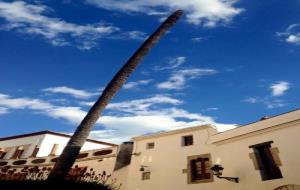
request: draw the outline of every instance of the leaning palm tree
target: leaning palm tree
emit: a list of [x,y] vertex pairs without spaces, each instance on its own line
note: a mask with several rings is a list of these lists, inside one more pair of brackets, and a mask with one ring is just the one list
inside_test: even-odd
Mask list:
[[75,161],[78,154],[80,150],[87,138],[94,125],[100,116],[101,113],[113,97],[122,86],[125,82],[129,76],[135,69],[141,60],[151,48],[169,28],[173,26],[180,17],[182,15],[182,11],[178,10],[166,19],[160,26],[141,46],[132,56],[126,63],[116,74],[109,83],[104,90],[102,94],[99,98],[94,104],[89,111],[78,127],[61,154],[56,163],[47,180],[61,180],[65,178]]

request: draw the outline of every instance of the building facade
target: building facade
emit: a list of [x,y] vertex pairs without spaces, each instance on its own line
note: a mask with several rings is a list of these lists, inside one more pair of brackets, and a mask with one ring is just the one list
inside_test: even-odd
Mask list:
[[[126,142],[118,146],[96,147],[92,150],[83,150],[78,158],[76,163],[77,167],[87,167],[99,172],[106,171],[123,184],[121,189],[128,190],[150,190],[183,189],[188,190],[205,189],[209,190],[226,189],[247,190],[260,189],[265,190],[300,189],[300,152],[298,147],[300,143],[300,110],[296,110],[269,118],[264,118],[258,121],[223,132],[219,134],[214,126],[208,125],[199,126],[141,136],[133,137],[131,142]],[[50,155],[41,155],[45,162],[36,164],[32,163],[35,158],[24,158],[5,157],[0,160],[0,167],[10,166],[20,168],[27,166],[53,166],[52,160],[58,156]],[[217,175],[210,169],[216,165],[224,168],[222,175]],[[19,165],[13,165],[18,160],[26,160],[26,163]],[[0,147],[5,146],[0,142]]]

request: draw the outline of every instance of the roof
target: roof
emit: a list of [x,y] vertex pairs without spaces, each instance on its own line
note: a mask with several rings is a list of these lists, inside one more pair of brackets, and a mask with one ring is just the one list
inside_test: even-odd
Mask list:
[[276,129],[278,129],[284,127],[293,126],[298,123],[300,123],[300,109],[295,109],[297,110],[294,110],[277,115],[265,119],[250,123],[245,125],[216,134],[211,137],[211,143],[221,143],[228,142],[249,136],[250,136],[262,133]]
[[[62,137],[70,138],[72,136],[70,135],[69,135],[62,133],[55,132],[46,130],[47,131],[42,131],[30,133],[18,135],[6,137],[0,138],[0,141],[10,140],[19,138],[23,138],[28,137],[42,135],[47,134],[54,135]],[[90,142],[100,144],[111,146],[116,146],[118,145],[106,142],[96,140],[92,139],[88,139],[85,141]]]
[[[212,143],[216,143],[230,139],[238,138],[246,135],[260,132],[268,130],[272,129],[270,128],[278,127],[278,125],[282,126],[282,124],[284,124],[292,122],[300,121],[300,109],[297,109],[266,118],[262,120],[257,121],[228,130],[227,130],[223,132],[217,132],[211,136],[211,141]],[[210,128],[212,129],[216,128],[212,125],[200,125],[200,126],[184,128],[168,131],[161,132],[150,134],[134,137],[132,139],[133,141],[138,140],[142,140],[160,137],[164,136],[177,134],[189,132],[204,129]]]
[[201,125],[199,126],[183,128],[169,131],[160,132],[151,134],[150,134],[134,137],[133,136],[132,140],[141,140],[153,138],[165,136],[172,135],[176,134],[185,133],[198,130],[210,128],[213,129],[215,129],[216,128],[212,125]]

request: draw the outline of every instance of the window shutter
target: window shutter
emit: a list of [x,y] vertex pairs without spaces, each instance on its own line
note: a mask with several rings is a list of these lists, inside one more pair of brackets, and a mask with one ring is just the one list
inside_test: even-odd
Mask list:
[[17,148],[11,158],[12,159],[17,159],[19,154],[20,150]]
[[281,166],[282,164],[279,157],[279,149],[276,147],[272,148],[270,150],[274,161],[277,166]]
[[249,152],[249,156],[252,160],[254,165],[255,170],[260,170],[256,157],[254,152],[250,153]]
[[36,157],[39,150],[39,147],[36,145],[32,153],[31,157]]

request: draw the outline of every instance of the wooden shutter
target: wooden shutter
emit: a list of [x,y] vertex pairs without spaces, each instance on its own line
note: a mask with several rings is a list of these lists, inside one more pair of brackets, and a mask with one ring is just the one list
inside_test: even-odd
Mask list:
[[[264,167],[262,167],[262,163],[260,162],[261,161],[256,158],[260,156],[256,153],[254,152],[251,153],[249,153],[249,157],[252,159],[255,170],[260,170]],[[259,156],[256,156],[257,155]]]
[[39,150],[38,146],[36,145],[31,155],[31,157],[36,157]]
[[279,149],[276,147],[272,148],[270,150],[274,161],[277,166],[281,166],[282,165],[281,161],[279,157]]
[[17,147],[14,153],[11,158],[14,159],[20,158],[23,152],[24,151],[22,146],[18,147]]

